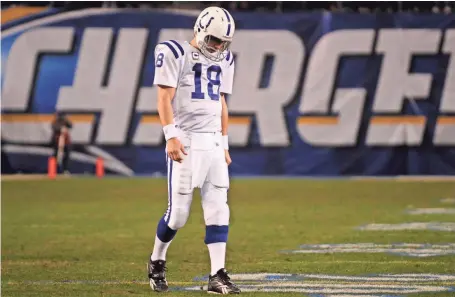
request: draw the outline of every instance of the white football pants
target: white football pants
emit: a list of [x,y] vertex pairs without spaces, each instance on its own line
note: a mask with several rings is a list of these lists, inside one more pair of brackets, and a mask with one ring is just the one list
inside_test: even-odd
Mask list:
[[193,193],[193,188],[200,188],[201,190],[203,212],[206,226],[216,225],[217,226],[227,226],[229,223],[229,208],[227,204],[227,191],[229,187],[229,179],[228,168],[222,143],[222,137],[221,133],[182,133],[180,140],[184,147],[187,155],[180,154],[184,157],[182,163],[175,162],[171,158],[167,157],[168,174],[168,208],[164,216],[164,220],[170,229],[177,230],[184,226],[189,216]]

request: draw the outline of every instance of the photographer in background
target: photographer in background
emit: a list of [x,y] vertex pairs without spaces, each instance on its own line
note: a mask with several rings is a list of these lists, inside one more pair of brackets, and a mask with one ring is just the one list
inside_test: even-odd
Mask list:
[[61,113],[56,113],[56,115],[52,125],[53,134],[52,139],[52,144],[54,151],[54,156],[57,161],[59,171],[63,171],[65,174],[69,174],[68,168],[68,164],[71,151],[71,142],[70,131],[72,128],[72,124],[67,117]]

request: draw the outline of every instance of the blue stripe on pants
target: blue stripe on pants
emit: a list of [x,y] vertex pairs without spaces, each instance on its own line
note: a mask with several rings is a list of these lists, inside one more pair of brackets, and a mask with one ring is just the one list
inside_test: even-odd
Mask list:
[[169,205],[168,212],[167,216],[166,223],[169,223],[170,218],[172,210],[172,176],[173,164],[173,160],[170,158],[168,158],[168,166],[169,164],[168,173],[168,197]]
[[169,228],[168,224],[170,219],[172,207],[172,174],[173,160],[168,157],[166,157],[167,162],[169,167],[168,170],[168,198],[169,204],[168,209],[164,217],[162,217],[158,224],[156,233],[158,238],[163,242],[167,242],[171,241],[174,237],[177,231],[170,228]]

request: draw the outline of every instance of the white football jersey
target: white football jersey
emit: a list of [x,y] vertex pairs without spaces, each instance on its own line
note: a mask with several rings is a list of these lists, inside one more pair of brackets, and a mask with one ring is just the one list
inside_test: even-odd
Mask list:
[[221,93],[230,94],[232,93],[234,70],[234,58],[232,52],[227,52],[225,59],[219,62],[215,62],[208,59],[197,49],[187,42],[181,42],[173,40],[169,40],[158,44],[155,49],[155,68],[154,85],[163,85],[176,88],[176,94],[172,101],[174,117],[174,121],[183,131],[200,132],[221,132]]

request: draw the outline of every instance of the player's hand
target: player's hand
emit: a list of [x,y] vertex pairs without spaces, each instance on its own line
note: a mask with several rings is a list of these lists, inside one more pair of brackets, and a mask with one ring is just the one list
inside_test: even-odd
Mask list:
[[180,153],[181,151],[184,155],[188,155],[184,148],[183,144],[177,139],[179,138],[172,138],[167,141],[167,153],[170,158],[175,161],[181,163],[183,159],[182,155]]
[[232,163],[231,156],[230,158],[229,150],[225,150],[225,159],[228,166]]

